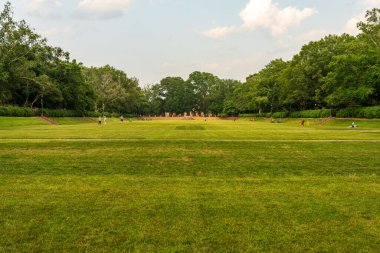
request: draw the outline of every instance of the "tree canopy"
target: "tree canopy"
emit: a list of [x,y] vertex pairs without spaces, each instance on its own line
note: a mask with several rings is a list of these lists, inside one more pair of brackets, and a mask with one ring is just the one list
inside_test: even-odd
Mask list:
[[[375,8],[367,12],[365,22],[358,23],[358,28],[362,31],[357,37],[346,34],[338,35],[329,35],[318,41],[313,41],[303,46],[299,53],[294,56],[289,62],[281,59],[275,59],[258,72],[248,76],[245,82],[230,80],[222,80],[210,73],[193,72],[187,81],[182,83],[188,87],[186,95],[192,103],[190,108],[207,113],[232,115],[243,112],[248,113],[287,111],[327,108],[344,108],[352,106],[366,106],[379,105],[380,99],[380,9]],[[180,93],[167,93],[165,97],[157,93],[156,98],[152,100],[157,112],[161,113],[169,109],[159,105],[160,103],[164,104],[168,101],[180,101],[185,96]],[[161,84],[150,87],[149,94],[153,94],[152,90],[157,89]],[[183,108],[178,104],[175,108]]]

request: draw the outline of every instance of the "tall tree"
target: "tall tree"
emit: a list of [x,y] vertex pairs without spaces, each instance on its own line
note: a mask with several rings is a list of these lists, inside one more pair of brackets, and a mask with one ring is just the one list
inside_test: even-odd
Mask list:
[[159,95],[163,100],[163,111],[168,112],[180,114],[186,111],[186,107],[184,98],[185,96],[185,81],[180,77],[167,77],[162,79],[159,86]]
[[220,79],[216,76],[210,73],[195,71],[189,75],[187,82],[189,82],[192,86],[194,90],[194,94],[196,102],[196,104],[194,109],[199,112],[209,113],[210,99],[210,94],[212,91],[212,89],[217,89],[218,84],[219,86]]
[[136,113],[140,110],[142,105],[143,93],[141,89],[138,85],[138,80],[135,78],[129,78],[125,72],[116,69],[108,65],[98,68],[93,67],[89,68],[83,67],[82,71],[84,75],[84,79],[86,84],[94,89],[96,96],[95,106],[97,111],[106,111],[122,113]]
[[217,115],[221,113],[226,113],[225,108],[229,107],[229,111],[231,111],[231,107],[230,104],[225,105],[225,101],[230,100],[232,99],[234,90],[240,83],[240,82],[235,80],[229,79],[217,79],[217,80],[211,88],[209,99],[210,103],[209,110],[212,114]]

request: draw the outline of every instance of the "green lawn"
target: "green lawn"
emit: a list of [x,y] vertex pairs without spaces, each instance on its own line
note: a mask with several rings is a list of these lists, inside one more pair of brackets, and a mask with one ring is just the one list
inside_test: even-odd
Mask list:
[[[373,140],[380,139],[380,120],[374,121],[364,121],[357,123],[359,127],[355,129],[349,128],[352,122],[336,120],[324,126],[319,126],[307,120],[304,127],[300,126],[300,120],[284,120],[283,123],[270,123],[269,120],[256,120],[252,122],[248,120],[228,121],[179,121],[135,121],[122,123],[117,119],[107,119],[107,125],[97,125],[96,121],[80,118],[74,119],[70,118],[54,119],[62,125],[49,125],[37,118],[23,119],[20,121],[16,118],[8,118],[0,117],[0,138],[5,139],[102,139],[144,139],[149,140],[153,139],[162,140],[274,140]],[[42,123],[36,124],[38,120]],[[29,120],[31,124],[27,124]]]
[[213,121],[133,121],[122,124],[116,119],[110,119],[107,125],[98,126],[93,122],[82,119],[59,119],[60,126],[48,125],[35,119],[0,118],[0,252],[301,252],[380,252],[380,121],[361,121],[358,129],[349,129],[350,122],[335,121],[322,126],[311,124],[301,127],[298,120],[286,120],[280,124],[272,124],[265,120]]

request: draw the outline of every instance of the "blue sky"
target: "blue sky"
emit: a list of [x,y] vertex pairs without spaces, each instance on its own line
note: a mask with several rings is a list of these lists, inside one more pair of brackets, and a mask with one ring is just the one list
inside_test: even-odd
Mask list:
[[[140,85],[153,84],[168,76],[180,76],[186,79],[191,72],[199,70],[213,73],[222,78],[231,78],[241,80],[262,68],[273,59],[278,58],[289,60],[305,44],[312,40],[317,40],[328,34],[357,33],[355,24],[364,17],[365,11],[374,7],[380,7],[380,0],[221,0],[12,0],[16,20],[24,19],[39,33],[46,37],[51,45],[58,46],[71,53],[71,57],[89,66],[100,66],[109,64],[140,80]],[[1,6],[7,1],[0,0]]]

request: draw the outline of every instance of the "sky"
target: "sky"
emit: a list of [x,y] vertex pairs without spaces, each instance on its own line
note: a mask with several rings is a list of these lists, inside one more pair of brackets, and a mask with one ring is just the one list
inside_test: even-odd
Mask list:
[[[357,34],[356,23],[364,19],[365,11],[380,6],[380,0],[11,0],[16,20],[24,19],[38,33],[47,38],[50,45],[60,47],[71,54],[71,58],[81,62],[86,66],[102,66],[107,64],[126,72],[128,76],[138,78],[141,86],[159,83],[161,79],[170,76],[179,76],[185,79],[194,71],[210,72],[222,78],[244,81],[246,77],[259,71],[272,60],[279,58],[290,60],[294,54],[298,53],[302,46],[314,40],[318,40],[329,34]],[[0,0],[1,7],[5,4],[6,0]]]

